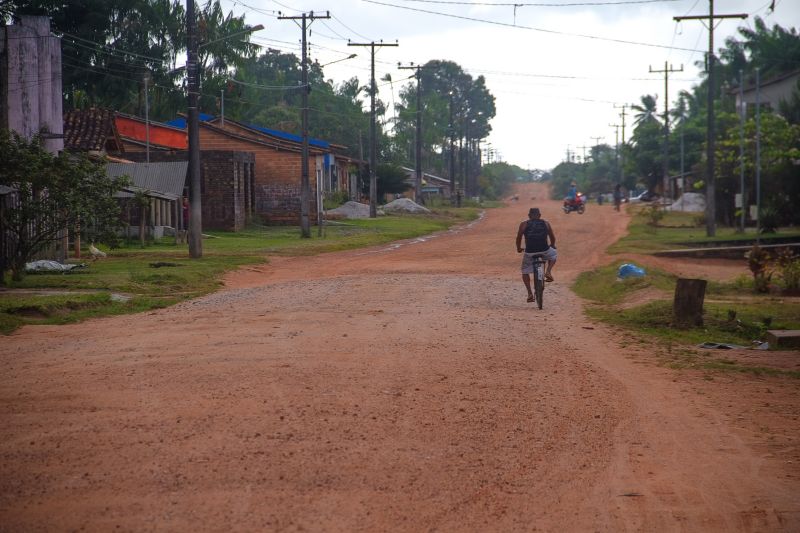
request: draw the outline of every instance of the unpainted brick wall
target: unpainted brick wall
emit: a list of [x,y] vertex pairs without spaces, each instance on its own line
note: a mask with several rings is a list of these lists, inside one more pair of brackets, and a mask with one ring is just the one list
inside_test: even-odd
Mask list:
[[[200,155],[201,181],[202,229],[232,231],[240,231],[245,227],[247,214],[246,203],[247,165],[254,165],[255,161],[254,154],[246,152],[226,150],[202,150]],[[185,161],[189,158],[187,151],[151,151],[150,160],[154,162]],[[145,153],[126,153],[123,157],[135,161],[146,161]]]

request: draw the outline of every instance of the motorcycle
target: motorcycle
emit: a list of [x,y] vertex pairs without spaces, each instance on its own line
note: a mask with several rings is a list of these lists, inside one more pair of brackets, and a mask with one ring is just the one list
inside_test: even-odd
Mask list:
[[567,198],[564,199],[563,208],[565,214],[575,211],[582,215],[585,211],[587,201],[585,195],[578,193],[574,200]]

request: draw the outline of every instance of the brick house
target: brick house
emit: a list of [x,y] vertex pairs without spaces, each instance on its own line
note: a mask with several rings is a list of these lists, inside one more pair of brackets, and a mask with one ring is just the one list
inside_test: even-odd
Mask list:
[[[299,224],[301,187],[302,137],[289,133],[205,115],[201,115],[200,126],[200,139],[201,153],[207,150],[219,150],[252,152],[255,162],[252,193],[247,204],[255,216],[266,223]],[[309,169],[311,193],[310,212],[313,220],[318,210],[317,193],[318,188],[324,195],[343,190],[352,199],[357,194],[356,161],[342,154],[345,147],[315,139],[309,139]],[[185,120],[181,118],[166,123],[178,127],[185,127]]]
[[[200,174],[203,229],[230,231],[239,231],[245,228],[248,219],[253,216],[253,180],[255,160],[254,153],[230,150],[201,150],[200,155]],[[150,162],[188,162],[188,151],[154,150],[150,152]],[[146,161],[146,154],[142,151],[126,153],[126,158],[140,162]],[[188,182],[184,193],[188,197]]]
[[114,116],[115,125],[126,152],[133,152],[146,151],[149,137],[150,150],[188,150],[188,138],[185,130],[158,122],[146,121],[139,117],[116,112]]

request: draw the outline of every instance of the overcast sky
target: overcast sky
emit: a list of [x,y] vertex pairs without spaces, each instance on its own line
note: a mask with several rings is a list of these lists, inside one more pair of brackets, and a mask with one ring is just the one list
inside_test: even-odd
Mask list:
[[[643,94],[657,94],[660,113],[664,105],[664,75],[648,73],[650,68],[663,70],[665,61],[684,72],[670,73],[669,100],[673,103],[678,92],[700,82],[698,63],[708,48],[708,29],[702,21],[674,22],[673,16],[708,15],[709,0],[541,0],[538,5],[520,0],[223,0],[223,5],[253,25],[260,23],[266,28],[254,35],[253,42],[300,55],[300,28],[290,20],[277,20],[278,12],[292,16],[311,11],[319,14],[330,10],[331,20],[316,20],[310,27],[310,58],[324,64],[358,53],[358,57],[326,66],[323,72],[337,83],[356,75],[365,84],[369,78],[369,48],[348,47],[346,42],[399,41],[399,47],[381,48],[376,57],[376,79],[391,73],[393,86],[380,84],[380,98],[390,105],[411,72],[396,69],[397,63],[422,63],[438,59],[455,61],[474,77],[484,74],[489,89],[496,98],[497,116],[491,121],[493,132],[488,140],[505,161],[524,167],[550,169],[564,159],[568,148],[580,157],[595,142],[615,144],[615,129],[610,124],[621,124],[619,105],[638,103]],[[714,36],[716,50],[742,26],[753,27],[756,15],[764,19],[770,27],[775,24],[788,28],[800,26],[800,0],[716,0],[714,10],[716,15],[746,13],[749,19],[718,20]],[[631,131],[629,118],[625,134],[627,139]]]

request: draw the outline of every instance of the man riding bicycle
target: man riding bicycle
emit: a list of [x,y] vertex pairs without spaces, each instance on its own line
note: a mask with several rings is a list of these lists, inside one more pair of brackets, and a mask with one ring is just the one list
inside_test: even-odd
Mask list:
[[534,256],[541,255],[547,262],[545,280],[549,282],[553,281],[551,273],[557,258],[557,254],[555,244],[556,240],[552,229],[549,223],[541,218],[541,214],[539,208],[531,208],[528,215],[529,219],[519,225],[516,241],[517,252],[522,254],[523,250],[521,245],[523,236],[525,237],[525,245],[521,269],[523,282],[528,293],[528,302],[533,302],[535,298],[531,288],[530,274],[534,272]]

